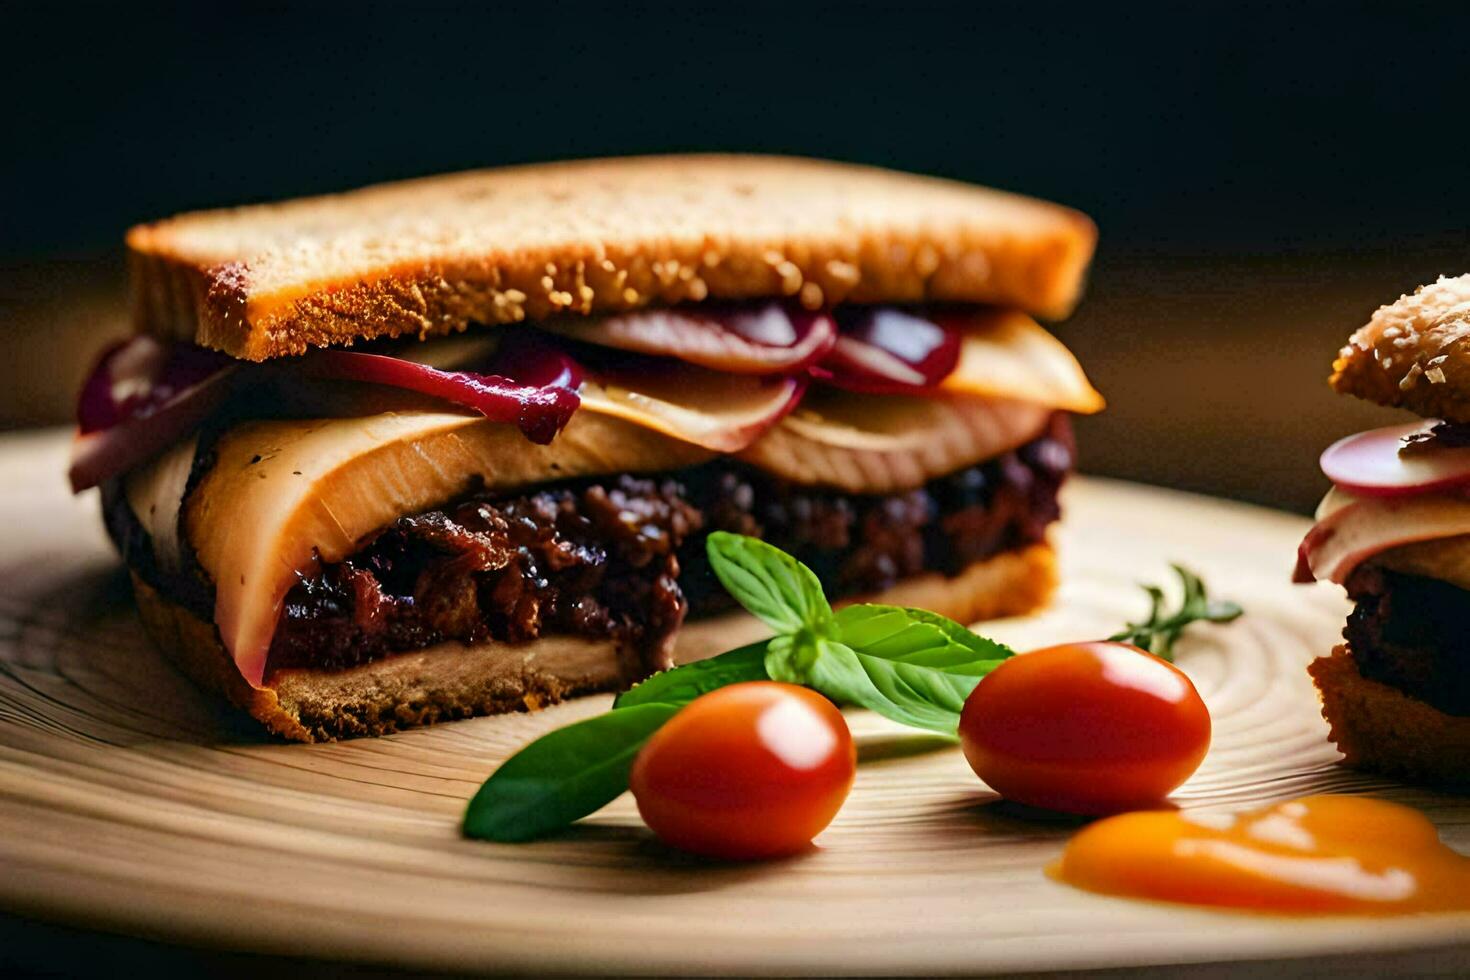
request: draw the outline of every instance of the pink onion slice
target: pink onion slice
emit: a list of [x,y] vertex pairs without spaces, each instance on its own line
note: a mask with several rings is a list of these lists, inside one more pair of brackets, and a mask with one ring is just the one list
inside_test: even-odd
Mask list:
[[235,372],[229,370],[180,393],[177,398],[143,416],[128,419],[104,430],[79,433],[73,444],[68,475],[73,492],[79,493],[127,471],[164,450],[204,422],[228,397],[230,386],[222,382]]
[[442,371],[410,360],[343,350],[319,350],[294,361],[261,365],[240,363],[222,354],[189,345],[169,345],[143,336],[107,349],[83,387],[78,408],[80,434],[74,444],[69,478],[76,493],[128,470],[166,448],[218,410],[238,387],[225,381],[247,377],[257,383],[298,377],[361,382],[421,393],[470,408],[491,419],[516,425],[529,440],[546,445],[563,428],[580,403],[574,388],[581,382],[581,371],[569,356],[529,337],[504,344],[493,362],[500,374]]
[[544,325],[544,329],[577,341],[649,355],[665,356],[730,374],[796,374],[824,358],[837,340],[836,324],[827,313],[809,311],[774,302],[750,306],[723,306],[641,310],[609,317],[584,320],[567,319]]
[[816,376],[837,387],[872,394],[918,394],[935,387],[955,369],[959,359],[962,337],[958,330],[930,319],[891,307],[864,307],[846,311],[839,316],[840,334],[831,352],[813,371]]
[[81,492],[131,468],[162,451],[200,424],[228,398],[236,372],[235,361],[224,354],[184,345],[169,345],[141,335],[105,350],[83,387],[78,406],[79,432],[72,449],[68,478],[74,492]]
[[508,370],[518,370],[527,384],[500,375],[436,369],[417,362],[388,356],[333,349],[314,351],[286,370],[294,369],[311,378],[356,381],[413,391],[473,409],[493,421],[515,424],[530,441],[547,445],[575,413],[581,401],[570,385],[580,380],[570,358],[551,359],[548,352],[525,346],[516,351],[517,361],[506,360]]
[[222,353],[194,346],[166,343],[149,336],[141,335],[113,344],[100,355],[79,396],[77,414],[80,433],[86,434],[110,428],[127,420],[152,414],[231,365],[234,359]]
[[1320,459],[1321,470],[1336,486],[1355,494],[1381,497],[1406,496],[1448,491],[1470,486],[1470,446],[1439,444],[1433,438],[1415,439],[1411,445],[1405,440],[1426,435],[1438,422],[1429,421],[1375,429],[1341,439],[1324,451]]

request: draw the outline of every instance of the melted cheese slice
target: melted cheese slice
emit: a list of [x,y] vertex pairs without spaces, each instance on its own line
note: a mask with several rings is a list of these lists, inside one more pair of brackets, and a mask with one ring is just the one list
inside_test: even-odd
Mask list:
[[1093,388],[1072,352],[1033,319],[1017,311],[996,311],[951,321],[964,333],[956,369],[940,383],[940,391],[955,395],[971,395],[1024,402],[1085,414],[1099,412],[1105,404],[1101,395]]
[[162,571],[177,575],[183,568],[183,553],[181,545],[181,510],[197,449],[197,434],[185,439],[128,474],[125,479],[124,490],[128,505],[148,535],[155,562]]
[[1315,578],[1343,584],[1355,569],[1370,559],[1397,570],[1438,578],[1470,588],[1470,550],[1462,536],[1470,535],[1470,498],[1439,494],[1410,497],[1367,497],[1332,488],[1317,508],[1317,522],[1301,545],[1301,553]]

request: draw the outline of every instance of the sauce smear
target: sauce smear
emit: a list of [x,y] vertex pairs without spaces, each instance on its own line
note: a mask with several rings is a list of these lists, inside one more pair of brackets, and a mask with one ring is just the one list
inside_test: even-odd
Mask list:
[[1441,843],[1434,825],[1417,810],[1380,800],[1346,796],[1312,796],[1233,816],[1192,815],[1165,811],[1133,812],[1098,821],[1076,835],[1050,873],[1060,880],[1089,891],[1145,899],[1288,914],[1340,914],[1385,915],[1470,909],[1470,860]]

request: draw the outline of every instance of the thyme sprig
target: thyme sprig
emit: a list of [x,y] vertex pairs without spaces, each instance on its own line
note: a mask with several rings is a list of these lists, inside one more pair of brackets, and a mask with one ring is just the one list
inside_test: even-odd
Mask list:
[[1163,589],[1156,585],[1146,584],[1141,586],[1150,597],[1150,609],[1147,619],[1127,623],[1125,629],[1111,636],[1108,640],[1132,643],[1172,663],[1174,643],[1190,625],[1196,622],[1229,623],[1243,614],[1241,606],[1230,600],[1213,600],[1208,597],[1206,586],[1198,575],[1181,565],[1173,564],[1172,568],[1181,582],[1182,598],[1179,607],[1171,613],[1165,609],[1166,597]]

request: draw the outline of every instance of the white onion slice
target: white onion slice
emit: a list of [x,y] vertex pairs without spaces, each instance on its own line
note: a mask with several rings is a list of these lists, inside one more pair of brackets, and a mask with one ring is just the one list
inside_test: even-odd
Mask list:
[[799,407],[738,456],[744,461],[774,475],[800,483],[833,487],[855,492],[888,493],[917,488],[932,479],[994,457],[1030,441],[1042,432],[1052,414],[1050,407],[999,399],[892,396],[873,397],[831,388],[813,387]]
[[608,317],[554,320],[541,326],[546,330],[577,341],[644,354],[668,357],[721,372],[736,374],[798,374],[829,352],[837,338],[836,325],[827,313],[791,309],[775,302],[745,307],[647,309]]
[[718,452],[733,453],[744,449],[782,419],[801,399],[806,386],[804,378],[721,374],[680,364],[666,371],[629,376],[590,373],[579,390],[583,410],[619,418],[678,440]]

